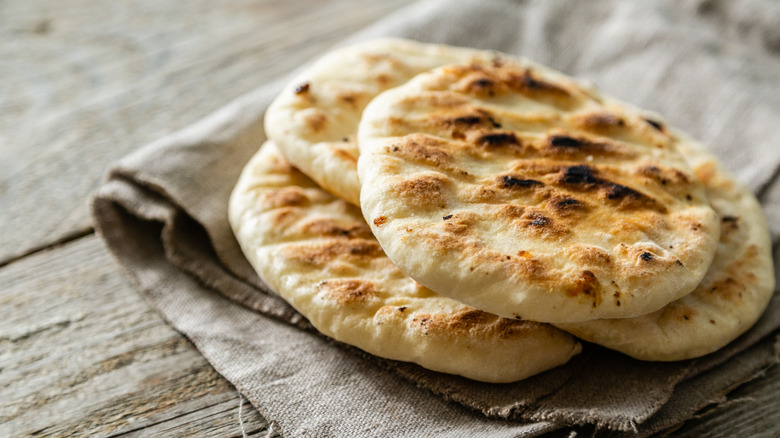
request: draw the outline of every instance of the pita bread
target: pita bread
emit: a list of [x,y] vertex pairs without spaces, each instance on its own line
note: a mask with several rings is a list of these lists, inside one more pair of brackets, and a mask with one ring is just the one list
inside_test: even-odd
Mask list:
[[736,338],[752,326],[765,310],[773,294],[775,283],[771,251],[771,240],[760,205],[750,191],[731,176],[716,159],[699,147],[682,149],[694,165],[695,172],[707,189],[707,196],[722,222],[720,240],[714,260],[704,279],[692,293],[651,314],[629,319],[597,320],[576,324],[557,325],[581,338],[627,354],[642,360],[670,361],[694,358],[716,351]]
[[549,325],[505,319],[480,311],[434,293],[406,276],[385,256],[357,208],[326,193],[288,163],[272,143],[267,143],[245,168],[230,199],[229,218],[238,241],[248,259],[265,282],[307,318],[323,334],[381,357],[416,363],[426,368],[488,382],[507,382],[516,381],[565,363],[582,348],[571,335]]
[[270,106],[266,114],[265,125],[269,139],[275,142],[288,160],[329,192],[358,205],[360,188],[356,167],[359,152],[356,143],[357,126],[363,109],[371,99],[384,90],[400,85],[417,74],[442,65],[469,61],[477,56],[489,53],[470,49],[421,43],[400,39],[378,39],[329,52],[291,81]]
[[444,67],[420,75],[405,84],[381,94],[366,107],[359,127],[361,203],[364,215],[389,258],[415,280],[454,299],[504,317],[556,323],[579,322],[593,319],[634,317],[652,312],[690,293],[703,278],[713,258],[719,235],[719,220],[708,203],[704,188],[677,147],[681,140],[659,122],[644,117],[561,74],[521,59],[502,57],[491,61]]

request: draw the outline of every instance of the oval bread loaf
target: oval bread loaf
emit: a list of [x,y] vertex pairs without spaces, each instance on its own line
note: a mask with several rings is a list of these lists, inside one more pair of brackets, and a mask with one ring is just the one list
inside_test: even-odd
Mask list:
[[482,310],[510,318],[557,323],[632,317],[652,312],[690,293],[706,274],[718,243],[719,221],[708,201],[702,184],[677,148],[681,142],[666,126],[575,82],[570,78],[522,59],[503,57],[434,69],[376,97],[365,109],[359,128],[361,203],[364,216],[390,259],[412,278],[434,290]]
[[506,319],[481,311],[440,295],[420,285],[402,273],[385,255],[356,207],[325,192],[282,157],[275,145],[269,142],[247,164],[230,198],[229,219],[241,248],[262,279],[302,314],[323,334],[381,357],[416,363],[432,370],[459,375],[486,382],[509,382],[519,380],[565,363],[582,348],[570,334],[546,324]]
[[359,152],[356,141],[358,123],[363,109],[373,97],[383,91],[401,84],[417,74],[442,65],[469,61],[481,56],[490,57],[490,52],[389,38],[364,42],[329,52],[293,79],[272,103],[266,113],[265,124],[268,137],[275,142],[288,160],[326,190],[354,204],[359,205],[360,187],[356,167]]

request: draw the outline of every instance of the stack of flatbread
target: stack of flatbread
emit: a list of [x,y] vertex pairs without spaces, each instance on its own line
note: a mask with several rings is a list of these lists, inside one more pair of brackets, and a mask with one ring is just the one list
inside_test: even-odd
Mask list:
[[769,235],[758,201],[705,148],[657,116],[610,98],[590,86],[528,60],[499,53],[390,39],[370,41],[328,53],[295,78],[270,106],[264,121],[269,140],[245,167],[230,200],[229,219],[243,251],[262,279],[325,335],[381,357],[416,363],[427,368],[487,382],[514,382],[563,364],[583,349],[579,338],[645,360],[675,361],[705,355],[722,347],[753,326],[768,304],[774,287]]

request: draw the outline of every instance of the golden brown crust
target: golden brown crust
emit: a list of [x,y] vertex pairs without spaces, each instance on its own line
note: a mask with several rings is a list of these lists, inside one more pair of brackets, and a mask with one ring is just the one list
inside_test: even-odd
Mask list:
[[277,190],[273,190],[265,192],[263,201],[268,204],[270,208],[276,208],[298,206],[304,205],[309,201],[306,195],[302,189],[298,187],[286,187]]
[[335,279],[331,280],[324,280],[317,284],[317,288],[322,291],[325,291],[328,298],[333,300],[340,305],[348,305],[356,303],[364,303],[376,296],[376,287],[372,282],[356,279]]
[[359,238],[368,239],[372,238],[373,236],[368,225],[362,222],[345,225],[331,219],[323,218],[317,218],[306,222],[303,226],[302,232],[305,234],[333,237]]
[[466,309],[450,314],[432,314],[418,313],[410,321],[411,326],[427,333],[438,333],[453,336],[472,336],[486,338],[494,338],[505,339],[520,335],[523,333],[549,326],[527,321],[522,321],[504,318],[475,309]]
[[[504,57],[498,63],[480,62],[444,67],[422,75],[374,99],[365,110],[359,132],[360,157],[358,167],[363,185],[362,208],[368,218],[386,217],[374,230],[389,256],[420,282],[473,305],[505,316],[560,322],[636,315],[652,311],[689,292],[703,276],[716,248],[719,223],[704,194],[704,188],[676,147],[680,142],[660,123],[652,124],[643,116],[585,89],[563,76]],[[520,250],[533,254],[534,264],[515,262],[511,257]],[[485,280],[470,277],[469,272],[484,272]],[[446,227],[440,218],[453,214],[452,223]],[[470,214],[468,223],[457,222],[466,213]]]
[[281,251],[281,255],[287,259],[294,260],[307,265],[323,266],[337,259],[346,259],[351,262],[358,263],[365,263],[374,258],[383,256],[382,248],[374,241],[361,239],[352,239],[344,240],[343,239],[326,241],[324,243],[313,245],[303,244],[291,245],[287,246]]
[[403,179],[392,184],[391,189],[396,195],[406,200],[407,202],[420,208],[436,207],[440,209],[446,208],[447,204],[447,197],[445,192],[451,180],[444,175],[431,173],[409,178]]

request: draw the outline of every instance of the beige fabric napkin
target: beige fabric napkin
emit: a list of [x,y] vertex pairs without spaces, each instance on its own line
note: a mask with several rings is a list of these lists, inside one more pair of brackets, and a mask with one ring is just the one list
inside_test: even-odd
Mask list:
[[[414,365],[378,359],[318,335],[299,314],[266,288],[244,260],[227,224],[225,203],[242,167],[264,139],[261,115],[281,85],[283,78],[237,100],[205,120],[143,148],[113,166],[91,202],[96,228],[116,258],[166,320],[192,340],[204,355],[284,436],[532,436],[570,429],[612,431],[616,434],[647,435],[678,424],[705,406],[723,401],[727,392],[777,361],[776,329],[780,326],[780,301],[777,297],[756,327],[720,352],[700,359],[675,363],[640,362],[591,344],[567,365],[516,384],[484,384],[425,370]],[[449,0],[417,3],[371,26],[350,40],[389,35],[497,50],[522,55],[597,84],[608,93],[657,112],[702,140],[763,198],[776,241],[780,231],[780,184],[776,184],[780,154],[775,141],[780,113],[780,7],[770,0],[655,2],[601,1],[594,2],[528,1],[457,2]]]

